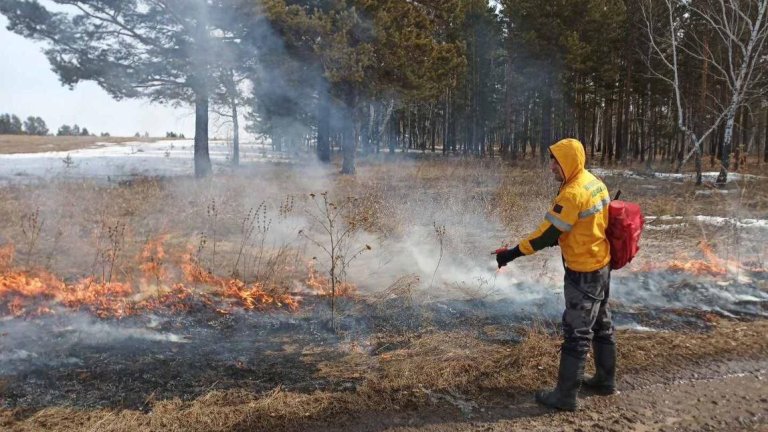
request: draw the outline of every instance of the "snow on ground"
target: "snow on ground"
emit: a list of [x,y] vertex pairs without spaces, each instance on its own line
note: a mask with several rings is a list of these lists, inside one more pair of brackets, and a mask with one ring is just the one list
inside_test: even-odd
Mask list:
[[[662,216],[645,216],[646,228],[661,230],[676,227],[686,226],[689,221],[702,224],[718,226],[719,227],[728,225],[740,228],[747,228],[768,229],[768,220],[764,219],[743,219],[698,215],[689,217],[679,216],[664,215]],[[658,225],[650,225],[658,221],[667,222],[673,221],[678,223],[671,224],[667,223]]]
[[734,190],[718,189],[709,189],[707,190],[697,190],[695,191],[695,195],[714,195],[718,194],[722,195],[731,194],[735,191]]
[[[648,173],[625,170],[598,168],[589,168],[590,172],[600,177],[613,176],[626,177],[638,179],[642,179],[653,178],[675,180],[679,181],[692,180],[695,178],[695,173],[672,173],[652,172]],[[748,180],[766,179],[768,177],[749,174],[745,174],[729,172],[727,181],[730,182]],[[711,182],[715,182],[720,172],[703,172],[702,177],[703,181]]]
[[741,228],[768,228],[768,220],[762,219],[739,219],[710,216],[698,215],[693,218],[699,222],[711,225],[719,226],[730,225],[734,225]]
[[644,226],[644,230],[645,229],[653,231],[663,231],[675,229],[680,228],[684,228],[688,226],[688,224],[686,223],[681,223],[677,224],[673,224],[657,225],[647,224]]
[[[92,178],[109,180],[133,176],[181,176],[194,174],[194,163],[193,158],[194,140],[164,140],[151,143],[143,142],[131,142],[120,144],[98,144],[93,148],[82,149],[68,152],[54,152],[0,155],[0,184],[37,182],[58,179],[71,179]],[[289,154],[272,151],[269,145],[251,142],[240,144],[240,159],[244,162],[269,161],[290,162]],[[209,153],[215,171],[228,164],[231,156],[231,145],[225,141],[210,141],[209,146]]]

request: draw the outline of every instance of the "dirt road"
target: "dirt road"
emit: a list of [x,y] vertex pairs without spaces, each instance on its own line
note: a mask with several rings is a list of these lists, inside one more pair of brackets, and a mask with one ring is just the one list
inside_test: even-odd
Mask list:
[[531,395],[505,396],[485,404],[463,401],[454,395],[447,397],[457,408],[414,413],[405,413],[384,417],[379,415],[365,416],[319,427],[332,430],[419,432],[448,431],[604,431],[627,432],[678,431],[768,431],[768,360],[759,360],[699,365],[669,374],[626,377],[620,381],[623,389],[619,394],[607,397],[584,394],[581,400],[583,409],[577,413],[565,413],[546,410],[533,403]]

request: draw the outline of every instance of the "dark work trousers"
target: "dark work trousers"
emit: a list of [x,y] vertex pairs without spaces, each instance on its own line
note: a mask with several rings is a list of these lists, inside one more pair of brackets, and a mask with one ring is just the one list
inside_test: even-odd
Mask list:
[[610,265],[601,269],[590,272],[577,272],[566,268],[564,279],[565,310],[562,319],[564,338],[562,349],[564,353],[577,358],[584,358],[590,350],[593,339],[598,343],[607,344],[614,344],[613,326],[608,305],[610,286]]

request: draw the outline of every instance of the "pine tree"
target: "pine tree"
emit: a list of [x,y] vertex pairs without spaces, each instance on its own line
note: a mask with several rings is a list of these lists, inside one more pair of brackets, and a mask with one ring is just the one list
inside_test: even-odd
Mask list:
[[198,177],[208,175],[211,171],[208,149],[208,107],[211,96],[219,86],[217,75],[219,65],[231,63],[230,48],[239,38],[228,26],[238,15],[238,9],[229,2],[219,1],[191,2],[179,0],[157,2],[140,0],[119,2],[98,0],[77,1],[75,8],[62,13],[50,10],[36,1],[4,0],[0,5],[0,10],[9,20],[8,28],[20,35],[47,43],[46,55],[63,84],[71,87],[82,81],[94,81],[116,99],[127,98],[147,98],[154,102],[169,103],[190,103],[195,105],[195,172]]

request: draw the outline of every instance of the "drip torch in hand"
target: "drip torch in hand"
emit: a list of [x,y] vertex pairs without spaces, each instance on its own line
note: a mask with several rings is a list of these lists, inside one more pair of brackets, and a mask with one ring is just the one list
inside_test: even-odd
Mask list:
[[509,250],[509,248],[508,246],[504,246],[504,247],[499,248],[492,252],[491,251],[491,255],[497,255],[501,253],[503,253]]
[[503,267],[518,257],[522,256],[519,246],[515,246],[515,247],[511,249],[507,246],[505,246],[495,250],[495,251],[490,254],[496,255],[496,260],[499,269]]

